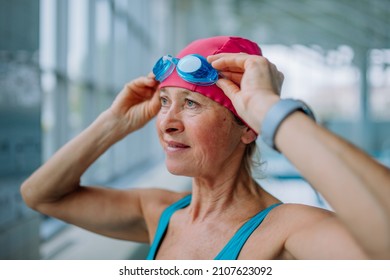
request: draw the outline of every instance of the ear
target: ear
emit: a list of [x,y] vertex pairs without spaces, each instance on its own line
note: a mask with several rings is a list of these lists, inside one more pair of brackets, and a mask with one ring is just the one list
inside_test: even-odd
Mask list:
[[246,128],[242,136],[241,137],[241,141],[245,144],[249,144],[256,140],[257,138],[257,136],[255,132],[249,128]]

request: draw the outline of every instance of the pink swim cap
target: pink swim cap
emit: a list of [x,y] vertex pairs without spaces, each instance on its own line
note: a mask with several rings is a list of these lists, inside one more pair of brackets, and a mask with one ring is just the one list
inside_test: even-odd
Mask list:
[[[261,56],[262,54],[261,50],[255,42],[240,37],[219,36],[196,40],[191,43],[181,51],[179,53],[176,57],[181,58],[189,54],[198,54],[206,57],[210,55],[222,53],[241,53],[239,52]],[[197,92],[213,100],[230,110],[236,116],[241,119],[238,115],[230,100],[217,85],[205,86],[201,86],[189,83],[180,78],[176,71],[173,71],[171,75],[158,85],[160,88],[169,87],[177,87],[184,88],[191,91]]]

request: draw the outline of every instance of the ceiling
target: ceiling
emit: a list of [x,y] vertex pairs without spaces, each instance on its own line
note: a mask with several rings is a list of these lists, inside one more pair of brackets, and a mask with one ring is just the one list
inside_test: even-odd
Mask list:
[[253,32],[261,32],[262,39],[268,43],[289,44],[319,45],[324,48],[334,48],[340,45],[348,45],[354,48],[370,49],[377,48],[390,48],[390,0],[256,0],[235,0],[229,2],[235,6],[232,10],[239,23],[238,29],[240,33]]

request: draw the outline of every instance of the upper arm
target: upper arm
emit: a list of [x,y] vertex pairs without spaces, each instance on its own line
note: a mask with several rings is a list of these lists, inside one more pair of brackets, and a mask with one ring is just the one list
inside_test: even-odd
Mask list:
[[[154,225],[155,216],[159,216],[163,208],[166,201],[169,202],[173,192],[163,190],[151,189],[140,189],[122,190],[94,187],[79,187],[77,190],[57,201],[44,203],[38,206],[37,210],[43,213],[57,218],[96,233],[115,238],[140,242],[149,242],[149,227]],[[155,205],[153,212],[150,205]]]
[[339,219],[334,213],[324,210],[306,206],[299,206],[289,215],[294,215],[285,243],[284,247],[287,252],[296,259],[367,259],[367,255],[363,251],[359,245]]

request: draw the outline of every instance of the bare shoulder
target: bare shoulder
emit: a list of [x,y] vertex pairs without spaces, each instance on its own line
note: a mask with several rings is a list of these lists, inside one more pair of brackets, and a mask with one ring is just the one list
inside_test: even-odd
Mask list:
[[276,225],[280,230],[280,240],[284,246],[281,249],[281,254],[287,255],[292,258],[301,259],[364,259],[366,256],[351,234],[333,211],[311,206],[299,204],[283,204],[273,210],[264,222],[269,224],[272,229]]
[[273,209],[269,213],[265,218],[259,231],[269,231],[269,233],[274,232],[281,240],[285,240],[295,232],[305,227],[315,224],[324,219],[331,218],[335,216],[333,212],[324,209],[301,204],[284,203]]
[[170,205],[189,194],[189,192],[177,192],[163,189],[155,188],[146,189],[138,190],[140,199],[141,206],[144,211],[159,212],[158,209],[162,209],[161,211]]
[[295,232],[305,227],[316,224],[325,219],[334,218],[335,214],[331,211],[316,207],[300,204],[284,203],[270,211],[262,223],[265,228],[272,230],[276,227],[280,229],[279,233],[286,238]]
[[321,208],[302,204],[288,203],[284,203],[274,209],[272,212],[275,217],[278,221],[289,224],[291,223],[293,225],[305,223],[317,222],[322,219],[328,218],[335,217],[334,212]]
[[148,228],[150,237],[153,237],[155,232],[161,215],[164,210],[169,206],[184,197],[191,193],[189,192],[176,192],[168,190],[155,188],[146,189],[138,190],[140,199],[140,203],[144,218]]
[[[322,208],[301,204],[289,203],[285,203],[276,208],[272,211],[270,213],[265,220],[264,223],[268,223],[273,226],[277,226],[282,229],[283,237],[287,242],[297,235],[309,233],[309,229],[315,228],[325,223],[337,223],[338,219],[334,212]],[[326,226],[322,232],[323,234],[327,231]]]

